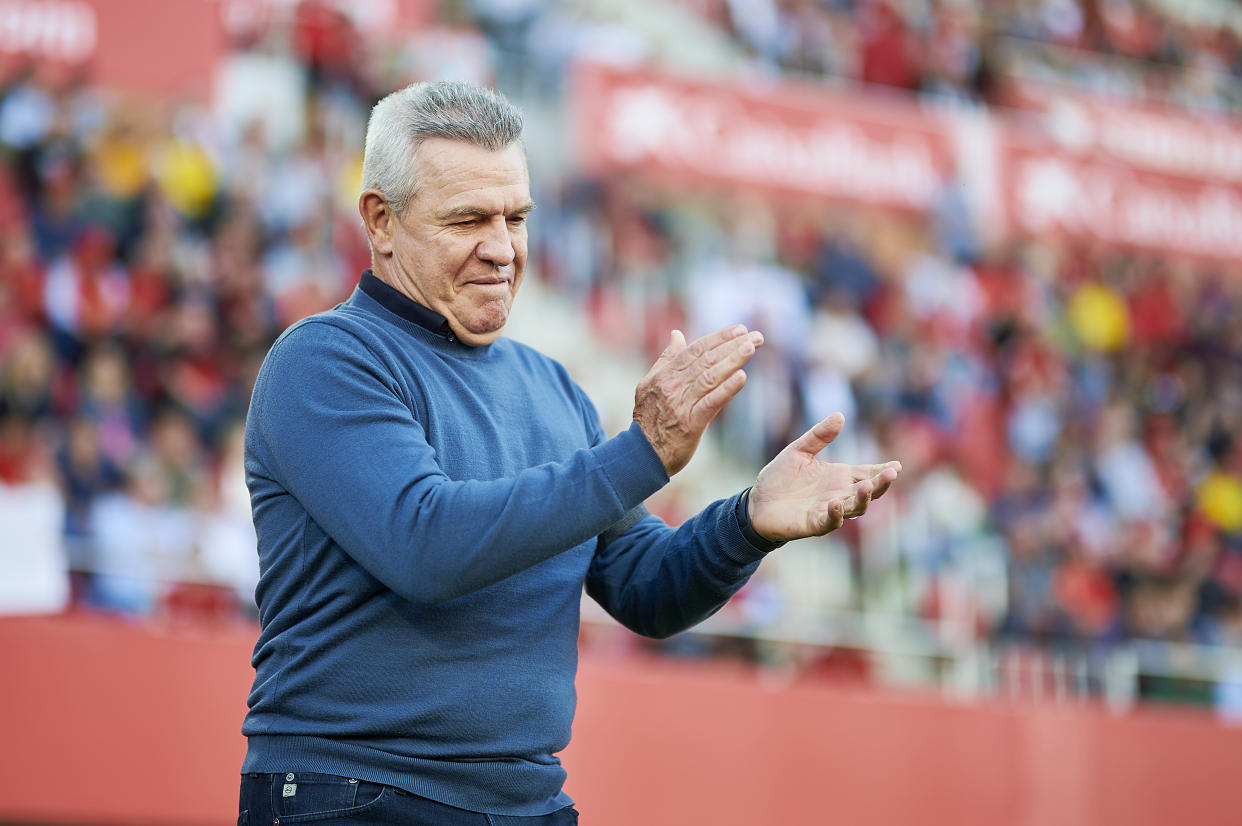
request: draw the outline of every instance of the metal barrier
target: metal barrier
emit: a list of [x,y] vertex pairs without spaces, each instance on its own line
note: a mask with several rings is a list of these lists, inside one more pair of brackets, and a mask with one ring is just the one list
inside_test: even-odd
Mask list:
[[[1242,722],[1242,648],[1148,640],[1128,640],[1108,646],[1069,645],[1042,647],[1026,642],[991,640],[950,643],[961,635],[946,632],[944,624],[906,615],[843,611],[812,617],[787,616],[766,626],[751,623],[726,609],[684,634],[704,641],[703,648],[710,649],[709,639],[746,639],[760,646],[803,646],[825,652],[840,649],[858,652],[869,658],[878,681],[932,688],[949,698],[993,698],[1061,704],[1100,702],[1119,714],[1148,699],[1183,700],[1187,697],[1151,697],[1147,685],[1159,680],[1199,684],[1202,697],[1226,720]],[[583,600],[582,620],[590,628],[612,628],[627,634],[590,599]]]

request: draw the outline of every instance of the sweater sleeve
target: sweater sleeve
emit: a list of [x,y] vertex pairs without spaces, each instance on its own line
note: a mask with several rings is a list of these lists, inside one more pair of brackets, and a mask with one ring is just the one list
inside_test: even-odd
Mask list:
[[311,322],[293,330],[273,346],[256,384],[251,407],[247,450],[255,460],[247,472],[269,478],[274,484],[254,487],[269,492],[253,497],[257,521],[264,507],[264,496],[292,495],[311,519],[370,573],[403,598],[420,603],[438,603],[487,587],[602,533],[668,481],[658,457],[637,426],[591,448],[575,451],[566,461],[529,467],[512,477],[486,481],[453,481],[443,472],[419,422],[401,400],[380,361],[354,334],[329,324]]
[[675,530],[651,514],[608,542],[601,541],[588,573],[586,590],[607,612],[629,629],[646,636],[661,638],[683,631],[712,615],[747,582],[767,552],[778,546],[744,530],[737,509],[745,507],[746,492],[713,503]]

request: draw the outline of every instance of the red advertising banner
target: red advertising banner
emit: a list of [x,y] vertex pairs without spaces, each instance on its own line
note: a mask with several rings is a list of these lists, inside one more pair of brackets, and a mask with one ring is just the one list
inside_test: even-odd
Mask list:
[[311,5],[343,15],[359,34],[371,41],[385,41],[406,35],[418,28],[434,24],[437,18],[437,0],[212,0],[219,5],[221,19],[226,30],[233,36],[248,37],[281,21],[287,22],[295,16],[300,5]]
[[1085,99],[1057,99],[1041,113],[945,114],[923,108],[912,99],[881,98],[779,85],[716,84],[584,64],[576,77],[574,112],[579,153],[585,167],[598,173],[638,170],[665,178],[827,198],[923,212],[934,204],[950,171],[964,184],[979,223],[988,231],[1024,235],[1060,234],[1121,246],[1212,259],[1242,259],[1242,129],[1233,123]]
[[838,199],[912,210],[928,209],[941,190],[945,174],[953,167],[954,144],[951,124],[934,113],[925,112],[911,99],[879,99],[778,85],[717,84],[585,64],[576,72],[573,106],[580,159],[587,168],[599,173],[636,169],[679,179]]
[[224,45],[216,0],[7,0],[0,0],[0,56],[85,68],[91,81],[104,87],[161,96],[183,96],[204,99],[209,95],[213,69]]
[[1050,143],[1040,145],[1012,133],[1000,153],[1002,189],[1006,194],[1008,223],[1012,231],[1024,235],[1060,233],[1127,247],[1180,254],[1197,258],[1242,259],[1242,185],[1171,175],[1119,163],[1102,154],[1070,153]]
[[1025,111],[1005,112],[999,172],[1010,231],[1022,234],[1060,233],[1138,249],[1215,259],[1237,259],[1242,250],[1242,121],[1231,117],[1193,112],[1150,103],[1124,103],[1065,88],[1028,84],[1015,87],[1013,101]]
[[1175,109],[1152,103],[1125,103],[1059,87],[1048,87],[1033,83],[1017,87],[1011,101],[1031,113],[1018,115],[1022,120],[1035,120],[1035,128],[1048,136],[1066,151],[1099,155],[1139,169],[1213,181],[1242,182],[1242,120],[1232,116]]

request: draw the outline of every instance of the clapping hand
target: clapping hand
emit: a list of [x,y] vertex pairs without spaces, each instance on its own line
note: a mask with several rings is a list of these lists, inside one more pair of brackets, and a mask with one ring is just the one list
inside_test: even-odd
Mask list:
[[688,345],[680,331],[673,330],[669,344],[637,387],[633,417],[643,431],[670,476],[682,469],[692,457],[707,426],[745,384],[746,376],[742,369],[763,342],[762,334],[739,325],[734,325],[703,337]]
[[900,462],[854,465],[821,461],[815,457],[839,435],[844,425],[844,415],[836,413],[821,421],[779,453],[760,473],[750,493],[748,504],[751,526],[761,536],[772,541],[782,541],[826,534],[840,527],[845,519],[855,518],[865,513],[871,501],[886,492],[901,470]]

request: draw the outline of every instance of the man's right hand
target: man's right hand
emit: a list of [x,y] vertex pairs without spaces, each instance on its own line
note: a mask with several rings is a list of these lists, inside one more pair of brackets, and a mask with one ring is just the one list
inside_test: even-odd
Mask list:
[[669,476],[676,474],[690,461],[707,426],[745,384],[746,376],[742,369],[763,342],[763,335],[738,324],[705,336],[688,345],[679,330],[672,331],[669,344],[637,387],[633,416],[661,460]]

